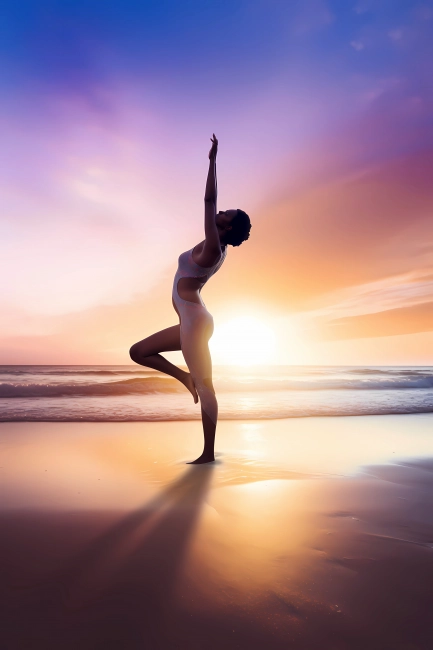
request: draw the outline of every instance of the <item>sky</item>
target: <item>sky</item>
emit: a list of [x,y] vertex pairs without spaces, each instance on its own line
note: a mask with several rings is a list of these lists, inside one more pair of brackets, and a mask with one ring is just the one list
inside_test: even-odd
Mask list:
[[[250,330],[248,358],[270,363],[368,365],[433,364],[433,2],[373,0],[309,0],[289,2],[277,0],[159,0],[155,2],[77,0],[5,2],[0,27],[0,124],[2,144],[0,184],[0,364],[129,363],[129,346],[156,331],[179,323],[170,298],[178,256],[204,239],[203,201],[211,133],[218,135],[218,209],[242,208],[251,216],[251,238],[239,247],[230,247],[224,264],[201,294],[215,321],[214,364],[226,362],[235,323]],[[181,363],[181,352],[170,352],[166,357]]]

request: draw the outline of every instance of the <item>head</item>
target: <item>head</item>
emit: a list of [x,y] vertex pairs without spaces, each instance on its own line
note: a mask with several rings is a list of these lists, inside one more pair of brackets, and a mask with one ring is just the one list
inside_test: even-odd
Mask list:
[[220,240],[222,244],[229,244],[233,246],[238,246],[248,239],[250,235],[251,224],[249,216],[243,211],[239,209],[231,209],[224,211],[219,211],[216,217],[216,224],[218,228],[220,236]]

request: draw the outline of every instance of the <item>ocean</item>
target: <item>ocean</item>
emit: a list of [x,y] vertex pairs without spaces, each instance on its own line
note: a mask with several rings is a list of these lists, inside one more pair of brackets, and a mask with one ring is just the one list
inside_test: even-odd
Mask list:
[[[433,366],[410,367],[268,366],[243,368],[215,367],[213,379],[219,405],[219,418],[224,420],[265,419],[317,416],[348,416],[423,413],[433,413]],[[153,370],[131,365],[119,366],[25,366],[0,366],[0,422],[22,421],[100,422],[113,421],[168,421],[200,419],[200,406],[194,404],[192,396],[179,382]]]

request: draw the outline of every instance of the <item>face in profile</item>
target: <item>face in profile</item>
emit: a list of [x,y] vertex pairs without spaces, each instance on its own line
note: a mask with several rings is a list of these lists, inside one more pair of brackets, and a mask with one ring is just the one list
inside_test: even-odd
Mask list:
[[231,209],[224,211],[219,211],[216,216],[216,225],[223,229],[227,229],[231,224],[232,220],[233,220],[237,213],[237,209]]

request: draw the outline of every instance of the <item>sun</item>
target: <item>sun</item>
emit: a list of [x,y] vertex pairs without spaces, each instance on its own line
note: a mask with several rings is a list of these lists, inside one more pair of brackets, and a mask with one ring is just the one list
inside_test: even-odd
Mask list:
[[209,347],[215,364],[248,366],[249,365],[271,364],[275,362],[276,344],[275,332],[268,326],[254,317],[245,316],[236,318],[216,327],[213,335],[209,342]]

